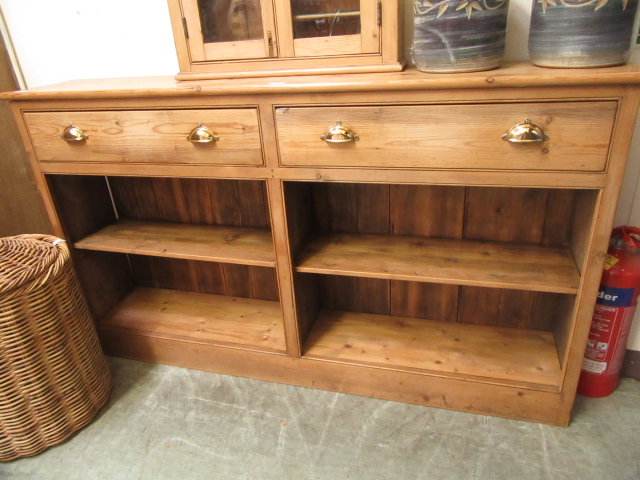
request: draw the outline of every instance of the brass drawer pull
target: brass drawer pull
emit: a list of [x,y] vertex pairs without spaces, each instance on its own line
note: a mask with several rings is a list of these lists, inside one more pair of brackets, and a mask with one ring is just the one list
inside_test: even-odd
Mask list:
[[334,125],[330,126],[320,138],[325,141],[329,143],[344,143],[351,142],[359,140],[359,138],[349,127],[343,126],[341,121],[337,121]]
[[188,141],[194,143],[209,143],[220,140],[218,139],[220,138],[216,135],[208,128],[201,123],[199,123],[198,126],[194,127],[189,134],[187,138]]
[[82,131],[83,130],[75,126],[70,122],[69,125],[64,129],[63,133],[60,137],[65,141],[70,143],[77,142],[81,142],[86,140],[90,137]]
[[508,132],[502,136],[502,140],[514,143],[533,143],[547,141],[549,138],[540,127],[534,124],[527,118],[525,121],[514,126]]

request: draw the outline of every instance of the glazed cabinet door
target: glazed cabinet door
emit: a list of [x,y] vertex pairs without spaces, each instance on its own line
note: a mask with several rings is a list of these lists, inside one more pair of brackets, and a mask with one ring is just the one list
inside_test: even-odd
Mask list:
[[366,0],[283,0],[278,13],[280,33],[279,41],[285,57],[305,57],[362,54],[374,54],[380,52],[380,30],[381,2]]
[[184,29],[191,61],[198,62],[204,61],[258,59],[278,56],[273,38],[275,31],[272,0],[193,0],[191,1],[180,1]]

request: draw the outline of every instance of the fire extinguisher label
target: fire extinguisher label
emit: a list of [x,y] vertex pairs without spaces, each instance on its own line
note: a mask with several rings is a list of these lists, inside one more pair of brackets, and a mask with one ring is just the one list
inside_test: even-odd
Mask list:
[[[624,349],[635,310],[635,306],[619,308],[601,305],[599,300],[595,307],[582,369],[588,372],[596,374],[608,373],[614,371],[620,367],[624,353]],[[615,325],[621,326],[619,332]]]
[[608,363],[592,360],[584,357],[583,361],[582,370],[592,373],[599,374],[603,373],[606,369]]
[[597,304],[615,307],[628,307],[633,305],[635,288],[619,288],[605,285],[601,285],[599,290]]
[[608,270],[614,266],[615,264],[619,262],[619,259],[609,254],[607,254],[605,258],[604,264],[603,266],[604,270]]

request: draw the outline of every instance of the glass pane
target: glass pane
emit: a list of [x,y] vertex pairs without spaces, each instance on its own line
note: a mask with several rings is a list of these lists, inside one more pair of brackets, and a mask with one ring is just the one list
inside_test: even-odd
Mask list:
[[294,31],[294,38],[305,38],[360,34],[360,0],[291,0]]
[[198,0],[198,4],[204,41],[206,43],[259,39],[263,38],[263,31],[260,0]]

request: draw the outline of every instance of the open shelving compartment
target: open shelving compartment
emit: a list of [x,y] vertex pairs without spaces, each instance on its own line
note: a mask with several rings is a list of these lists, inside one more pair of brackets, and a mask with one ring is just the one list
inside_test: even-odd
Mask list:
[[579,293],[586,249],[584,232],[591,228],[598,190],[460,186],[295,182],[285,182],[285,197],[303,358],[359,365],[556,392],[562,388],[568,343],[573,328],[576,299]]
[[260,180],[62,175],[47,175],[47,182],[67,237],[73,249],[75,266],[100,330],[273,353],[285,353],[284,330],[275,270],[275,259],[265,182]]

